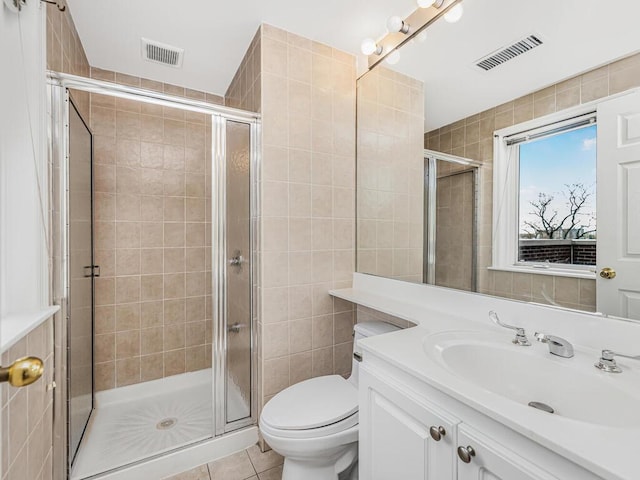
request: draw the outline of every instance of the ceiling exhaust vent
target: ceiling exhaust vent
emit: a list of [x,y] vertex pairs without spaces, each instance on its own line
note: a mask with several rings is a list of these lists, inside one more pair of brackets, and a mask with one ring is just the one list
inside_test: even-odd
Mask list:
[[141,39],[142,55],[143,59],[153,62],[178,68],[182,66],[184,51],[183,49],[161,43],[144,38]]
[[482,58],[476,62],[476,66],[485,71],[488,71],[498,66],[543,44],[543,41],[534,35],[529,35],[529,36],[507,47],[502,48]]

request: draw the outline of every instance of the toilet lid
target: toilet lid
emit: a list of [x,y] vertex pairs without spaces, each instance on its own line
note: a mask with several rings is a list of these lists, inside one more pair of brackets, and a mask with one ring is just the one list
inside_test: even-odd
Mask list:
[[263,409],[261,416],[262,421],[275,428],[285,430],[301,430],[322,427],[338,422],[352,415],[358,411],[358,393],[356,388],[341,376],[337,375],[332,375],[309,379],[291,386],[279,393],[267,403]]

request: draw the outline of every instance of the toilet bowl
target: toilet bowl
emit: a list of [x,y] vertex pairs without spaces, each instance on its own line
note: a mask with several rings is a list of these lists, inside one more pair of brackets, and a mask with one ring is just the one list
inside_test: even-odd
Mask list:
[[[262,436],[272,449],[284,457],[283,480],[357,480],[358,436],[358,363],[354,360],[352,364],[352,374],[347,380],[338,375],[330,375],[309,379],[291,386],[274,396],[264,407],[260,419],[259,425]],[[398,330],[396,326],[383,322],[363,322],[354,327],[354,353],[358,352],[358,341],[363,338]]]

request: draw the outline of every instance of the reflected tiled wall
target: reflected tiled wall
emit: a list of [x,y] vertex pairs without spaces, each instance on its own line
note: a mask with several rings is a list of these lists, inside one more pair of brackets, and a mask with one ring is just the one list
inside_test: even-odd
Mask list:
[[286,386],[314,376],[336,373],[346,375],[350,370],[354,315],[352,304],[333,299],[327,293],[329,289],[349,286],[354,268],[355,170],[355,58],[324,45],[263,24],[228,91],[228,104],[261,111],[263,132],[261,237],[260,338],[261,399],[263,404]]
[[377,67],[358,80],[358,159],[359,165],[357,182],[358,228],[357,233],[358,271],[421,283],[423,270],[423,209],[424,173],[423,140],[424,102],[423,83],[383,67]]
[[[91,94],[91,124],[94,136],[95,257],[102,274],[96,281],[95,340],[95,383],[98,391],[210,367],[212,338],[210,252],[211,239],[210,182],[210,117],[203,114],[95,94]],[[222,104],[221,97],[166,84],[92,68],[92,77],[121,84],[136,86],[173,95]]]
[[480,161],[484,164],[480,170],[478,283],[480,292],[514,299],[547,303],[551,300],[562,306],[591,311],[595,310],[596,296],[595,280],[577,279],[544,275],[490,271],[492,242],[493,131],[500,129],[608,96],[640,85],[640,53],[570,79],[425,134],[425,148],[454,154]]
[[2,355],[2,365],[10,365],[14,360],[29,355],[36,356],[44,360],[45,368],[43,376],[32,385],[16,389],[7,383],[1,385],[2,443],[2,480],[48,480],[52,478],[53,400],[53,390],[47,391],[46,386],[52,382],[54,370],[53,353],[53,320],[49,319],[31,332]]

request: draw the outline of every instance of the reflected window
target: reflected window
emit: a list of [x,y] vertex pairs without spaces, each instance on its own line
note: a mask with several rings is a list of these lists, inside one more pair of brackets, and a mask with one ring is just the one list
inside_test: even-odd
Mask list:
[[545,135],[519,145],[518,157],[519,183],[518,261],[523,262],[583,265],[596,265],[596,143],[597,125],[591,124],[558,133]]

